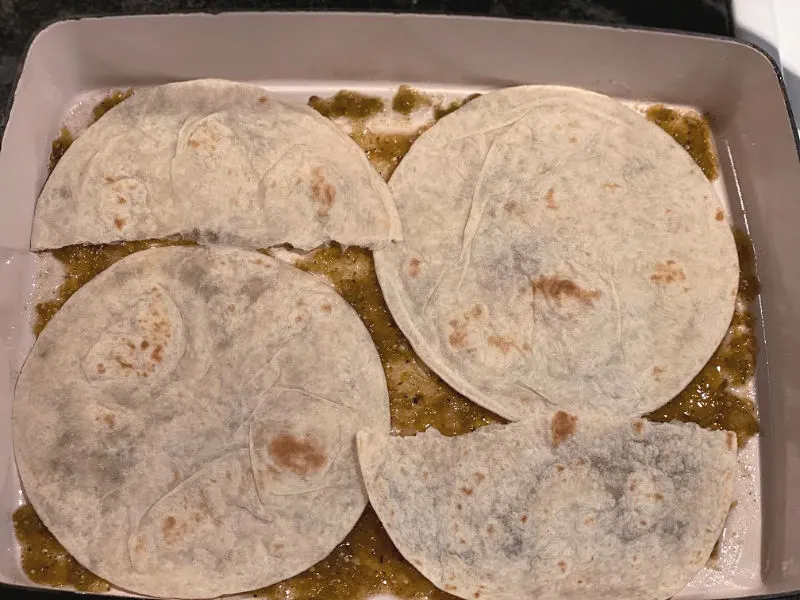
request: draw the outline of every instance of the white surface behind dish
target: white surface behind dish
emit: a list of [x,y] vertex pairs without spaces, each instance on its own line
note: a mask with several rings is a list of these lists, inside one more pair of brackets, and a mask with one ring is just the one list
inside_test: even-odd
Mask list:
[[756,44],[770,54],[780,67],[795,116],[800,112],[800,2],[796,0],[732,0],[732,7],[735,26],[735,35],[741,39]]

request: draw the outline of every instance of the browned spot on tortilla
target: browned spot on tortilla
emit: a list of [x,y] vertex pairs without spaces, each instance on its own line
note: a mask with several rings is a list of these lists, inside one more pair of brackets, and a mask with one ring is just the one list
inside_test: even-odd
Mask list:
[[297,315],[295,318],[295,322],[299,323],[302,322],[303,318],[302,315]]
[[164,348],[160,345],[157,345],[151,353],[151,359],[155,362],[162,362],[163,358],[162,352]]
[[494,347],[499,349],[503,354],[507,354],[510,352],[511,348],[516,346],[512,339],[507,336],[500,336],[492,335],[487,337],[487,341],[490,347]]
[[232,168],[228,168],[227,170],[227,174],[230,176],[233,175],[233,170]]
[[268,451],[276,463],[289,469],[298,475],[304,475],[318,471],[324,466],[327,457],[323,449],[318,448],[306,438],[299,439],[287,434],[275,436],[269,443]]
[[570,438],[574,433],[576,429],[577,417],[564,411],[558,411],[554,416],[551,422],[551,434],[552,444],[554,448],[559,446],[563,442]]
[[97,366],[97,372],[101,374],[105,373],[106,369],[104,364],[102,363],[98,363]]
[[564,561],[560,561],[557,563],[562,573],[565,573],[567,568],[567,566],[565,562]]
[[170,515],[164,521],[162,527],[162,533],[165,539],[169,540],[170,538],[174,538],[177,532],[177,522],[175,518]]
[[[258,98],[258,102],[263,104],[264,103],[267,101],[267,97],[266,96],[262,96]],[[282,545],[281,546],[282,548]]]
[[474,477],[477,483],[480,484],[485,478],[485,474],[481,472],[474,472]]
[[462,505],[461,503],[457,503],[456,506],[457,509],[460,510],[462,509]]
[[622,186],[614,182],[607,182],[603,184],[603,188],[609,190],[618,189]]
[[559,205],[555,202],[554,193],[554,189],[552,186],[548,191],[546,195],[546,208],[553,210],[557,210]]
[[637,485],[636,481],[635,480],[630,483],[629,488],[630,491],[634,491],[636,489]]
[[559,472],[563,472],[565,469],[564,465],[559,464],[557,465],[556,466],[556,470]]
[[121,218],[115,218],[114,220],[114,224],[117,229],[120,230],[126,225],[126,220]]
[[228,304],[227,307],[228,312],[232,313],[235,312],[235,306],[232,302],[231,304]]
[[464,495],[472,495],[473,491],[473,489],[468,487],[462,487],[461,490]]
[[429,473],[428,471],[424,471],[423,474],[423,479],[427,480],[429,477]]
[[409,261],[408,274],[410,277],[414,278],[418,277],[420,270],[420,260],[417,258],[413,258]]
[[134,365],[125,361],[123,358],[115,354],[114,359],[122,368],[127,369],[133,369]]
[[736,446],[736,442],[737,438],[735,433],[728,431],[730,432],[727,432],[726,442],[728,449],[732,449]]
[[111,413],[106,413],[103,417],[104,422],[110,427],[114,427],[116,422],[115,415]]
[[686,277],[682,269],[676,264],[674,260],[667,260],[666,262],[657,264],[655,272],[650,276],[650,280],[658,284],[666,284],[678,281],[685,281]]
[[573,143],[577,143],[578,140],[577,140],[576,136],[572,135],[568,137],[569,141],[569,142]]
[[636,433],[640,433],[643,431],[644,425],[643,421],[642,420],[638,420],[633,423],[633,428]]
[[557,276],[541,276],[531,282],[532,292],[534,296],[540,294],[547,298],[552,298],[560,305],[563,297],[572,298],[587,306],[593,306],[593,301],[599,298],[603,294],[598,290],[585,290],[569,279],[561,278]]
[[463,544],[467,543],[465,542],[467,541],[463,538],[460,538],[460,542]]
[[443,588],[447,591],[455,591],[458,589],[457,586],[449,584],[445,584]]
[[527,522],[528,518],[528,516],[524,514],[523,514],[520,519],[520,520],[523,524]]
[[473,597],[477,599],[480,598],[480,593],[481,592],[477,591],[473,594]]
[[663,501],[664,499],[664,495],[660,493],[657,492],[652,494],[652,498],[657,501]]
[[576,462],[577,465],[582,466],[586,464],[586,460],[582,458],[580,460],[579,458]]
[[640,525],[645,526],[647,525],[647,522],[644,520],[640,520]]
[[127,200],[122,196],[118,196],[118,204],[122,205],[126,204]]
[[149,343],[147,340],[143,340],[140,344],[140,346],[141,350],[145,350],[149,347]]
[[476,304],[471,308],[469,313],[469,317],[475,318],[479,318],[482,314],[483,313],[483,309],[481,306]]
[[723,221],[725,217],[724,218],[724,213],[721,209],[717,209],[715,216],[715,219],[718,221]]
[[494,530],[493,524],[492,526],[491,524],[487,526],[487,533],[489,534],[493,534]]
[[176,482],[180,481],[181,475],[181,474],[178,470],[174,469],[173,470],[173,481]]
[[319,166],[312,171],[311,190],[311,195],[312,199],[317,205],[317,216],[324,217],[328,216],[330,210],[334,203],[336,195],[336,190],[331,184],[327,182]]
[[660,376],[664,371],[661,367],[655,366],[654,366],[652,370],[653,377],[657,380],[660,380]]
[[527,352],[531,351],[532,348],[530,344],[526,342],[522,345],[523,350]]
[[467,338],[466,332],[462,329],[457,327],[457,321],[451,321],[451,325],[455,324],[453,330],[448,337],[448,341],[451,347],[455,350],[466,348]]
[[584,524],[586,524],[588,525],[594,522],[595,520],[595,518],[591,516],[584,518]]
[[326,303],[321,306],[321,310],[326,313],[331,313],[332,311],[332,306],[328,303]]
[[514,215],[519,215],[521,212],[518,201],[511,200],[511,201],[506,202],[503,206],[504,211],[509,214]]
[[188,144],[194,148],[196,148],[200,146],[200,142],[194,139],[189,139],[188,142]]

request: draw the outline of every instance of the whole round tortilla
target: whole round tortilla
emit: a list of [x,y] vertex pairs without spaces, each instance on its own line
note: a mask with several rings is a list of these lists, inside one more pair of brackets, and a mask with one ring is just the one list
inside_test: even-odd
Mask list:
[[171,248],[149,249],[121,260],[79,290],[52,319],[40,336],[19,377],[13,408],[13,433],[17,463],[25,492],[45,525],[80,563],[120,588],[148,595],[187,598],[211,597],[259,588],[289,577],[320,561],[347,535],[368,502],[355,459],[355,432],[363,426],[389,430],[388,395],[378,354],[364,325],[349,305],[321,280],[260,254],[238,249]]
[[491,425],[469,434],[448,438],[433,430],[411,437],[396,437],[373,431],[358,433],[358,457],[371,503],[395,545],[405,558],[438,588],[467,600],[518,600],[525,597],[543,600],[570,598],[663,600],[680,591],[705,564],[722,530],[731,503],[737,459],[736,436],[731,432],[704,430],[693,424],[662,423],[560,412],[508,425]]
[[662,130],[614,99],[574,88],[530,86],[502,90],[479,97],[439,122],[417,140],[390,180],[402,221],[405,241],[375,252],[376,271],[390,311],[418,354],[447,382],[474,401],[511,420],[522,419],[549,405],[632,416],[661,407],[689,383],[720,343],[732,318],[738,281],[738,260],[731,229],[712,187],[686,152]]
[[71,145],[44,186],[36,207],[31,243],[32,249],[45,249],[80,243],[98,243],[184,235],[203,241],[257,248],[286,243],[309,250],[333,239],[347,245],[376,247],[400,238],[399,221],[390,191],[358,146],[333,124],[308,107],[284,104],[267,98],[265,90],[257,86],[218,80],[198,80],[164,85],[139,91],[104,115]]

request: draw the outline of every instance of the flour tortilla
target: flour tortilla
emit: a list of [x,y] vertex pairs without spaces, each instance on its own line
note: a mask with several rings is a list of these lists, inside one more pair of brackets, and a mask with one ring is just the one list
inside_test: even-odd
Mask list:
[[45,185],[36,207],[31,245],[36,250],[81,243],[99,243],[161,237],[182,234],[204,241],[256,248],[285,243],[308,250],[334,239],[346,245],[377,247],[400,238],[399,220],[389,189],[356,144],[330,122],[308,107],[284,104],[267,98],[262,87],[219,80],[201,80],[164,85],[139,91],[107,113],[70,146]]
[[327,285],[312,276],[257,253],[242,250],[171,247],[147,250],[121,260],[79,290],[52,319],[40,336],[19,377],[13,408],[13,431],[16,457],[25,492],[46,526],[80,563],[120,588],[148,595],[187,598],[211,597],[258,588],[295,575],[326,556],[348,533],[368,502],[356,463],[355,432],[362,427],[389,430],[388,395],[378,354],[357,314]]
[[658,424],[640,420],[589,417],[562,412],[508,425],[492,425],[466,435],[448,438],[433,430],[411,437],[393,437],[381,432],[358,432],[359,460],[372,505],[400,553],[437,587],[467,600],[572,599],[663,600],[680,591],[705,564],[719,536],[731,504],[736,468],[736,436],[731,432],[708,431],[691,424]]
[[690,382],[720,343],[732,318],[738,281],[737,253],[730,227],[712,187],[686,152],[663,131],[612,98],[573,88],[529,86],[502,90],[479,97],[436,124],[417,140],[390,180],[401,217],[405,241],[375,252],[375,264],[381,287],[393,316],[421,358],[451,385],[477,403],[513,421],[534,415],[542,407],[592,410],[625,416],[641,415],[666,403]]

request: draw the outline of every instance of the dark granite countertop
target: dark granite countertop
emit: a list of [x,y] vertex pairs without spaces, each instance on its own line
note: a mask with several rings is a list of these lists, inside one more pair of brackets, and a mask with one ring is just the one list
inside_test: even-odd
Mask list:
[[503,17],[585,21],[601,23],[626,24],[728,35],[732,32],[730,0],[0,0],[0,107],[5,106],[20,63],[30,39],[40,27],[55,20],[79,16],[177,12],[219,12],[235,10],[381,10],[386,11],[489,15]]

